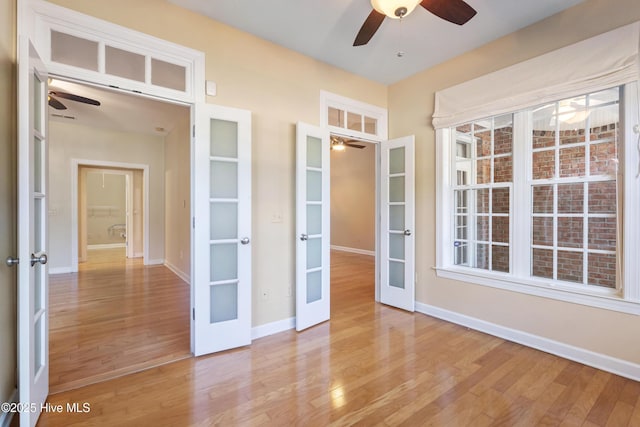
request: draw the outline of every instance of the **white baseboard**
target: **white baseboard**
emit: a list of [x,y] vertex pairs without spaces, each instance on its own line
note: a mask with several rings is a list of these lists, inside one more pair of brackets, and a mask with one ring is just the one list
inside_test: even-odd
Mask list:
[[164,265],[175,274],[188,284],[190,284],[190,278],[189,274],[186,273],[181,270],[176,266],[169,262],[165,260]]
[[375,251],[366,250],[362,249],[346,247],[342,246],[332,245],[330,247],[331,250],[335,250],[340,251],[353,253],[360,254],[364,255],[375,256]]
[[[14,413],[12,412],[4,412],[0,411],[0,427],[9,427],[11,423]],[[11,396],[9,400],[5,403],[16,403],[18,400],[18,391],[19,390],[15,389]]]
[[103,249],[124,248],[126,247],[126,243],[113,243],[111,244],[101,244],[87,245],[87,249],[90,250]]
[[290,318],[258,326],[252,328],[252,339],[256,339],[264,337],[295,328],[295,317]]
[[165,264],[165,260],[163,259],[150,259],[144,261],[144,265],[163,265]]
[[51,268],[51,266],[48,271],[50,275],[62,274],[66,274],[75,272],[73,268],[71,267],[55,267]]
[[620,359],[546,338],[502,326],[426,304],[416,302],[416,311],[421,313],[457,324],[495,336],[549,353],[599,369],[619,375],[640,382],[640,365]]

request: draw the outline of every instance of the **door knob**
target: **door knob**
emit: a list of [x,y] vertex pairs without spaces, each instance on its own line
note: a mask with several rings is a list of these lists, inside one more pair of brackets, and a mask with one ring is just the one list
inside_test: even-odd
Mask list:
[[248,237],[245,237],[240,240],[241,245],[242,244],[245,245],[249,244],[250,240]]
[[19,264],[19,258],[18,258],[10,256],[6,258],[6,262],[7,266],[11,267]]
[[308,239],[308,235],[306,234],[301,234],[300,239],[302,241],[307,241]]
[[406,236],[410,236],[411,234],[411,230],[407,229],[406,229],[403,234]]
[[31,266],[33,267],[36,263],[40,263],[42,265],[46,264],[48,260],[47,255],[44,253],[39,253],[39,257],[35,254],[31,254]]

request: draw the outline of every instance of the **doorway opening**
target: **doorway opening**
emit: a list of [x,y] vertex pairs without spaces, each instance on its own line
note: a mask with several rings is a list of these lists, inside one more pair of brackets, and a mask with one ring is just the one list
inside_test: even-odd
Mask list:
[[49,330],[50,392],[54,393],[117,377],[191,356],[190,341],[190,267],[191,263],[190,196],[190,107],[54,78],[52,86],[79,96],[100,100],[100,106],[67,102],[63,117],[55,107],[49,106],[50,254],[51,271],[49,293],[50,326]]

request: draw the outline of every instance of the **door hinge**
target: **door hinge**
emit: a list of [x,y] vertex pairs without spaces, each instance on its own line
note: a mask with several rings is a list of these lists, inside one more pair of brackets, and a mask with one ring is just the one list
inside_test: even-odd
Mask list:
[[195,228],[195,217],[192,217],[192,228],[196,229]]
[[195,308],[192,308],[192,319],[195,320]]

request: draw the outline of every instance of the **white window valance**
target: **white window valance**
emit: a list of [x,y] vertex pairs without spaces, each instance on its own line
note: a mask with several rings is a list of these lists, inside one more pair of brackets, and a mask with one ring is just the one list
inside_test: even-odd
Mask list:
[[433,126],[438,129],[486,117],[519,110],[544,103],[639,80],[640,70],[640,22],[636,22],[500,70],[443,90],[436,93]]

